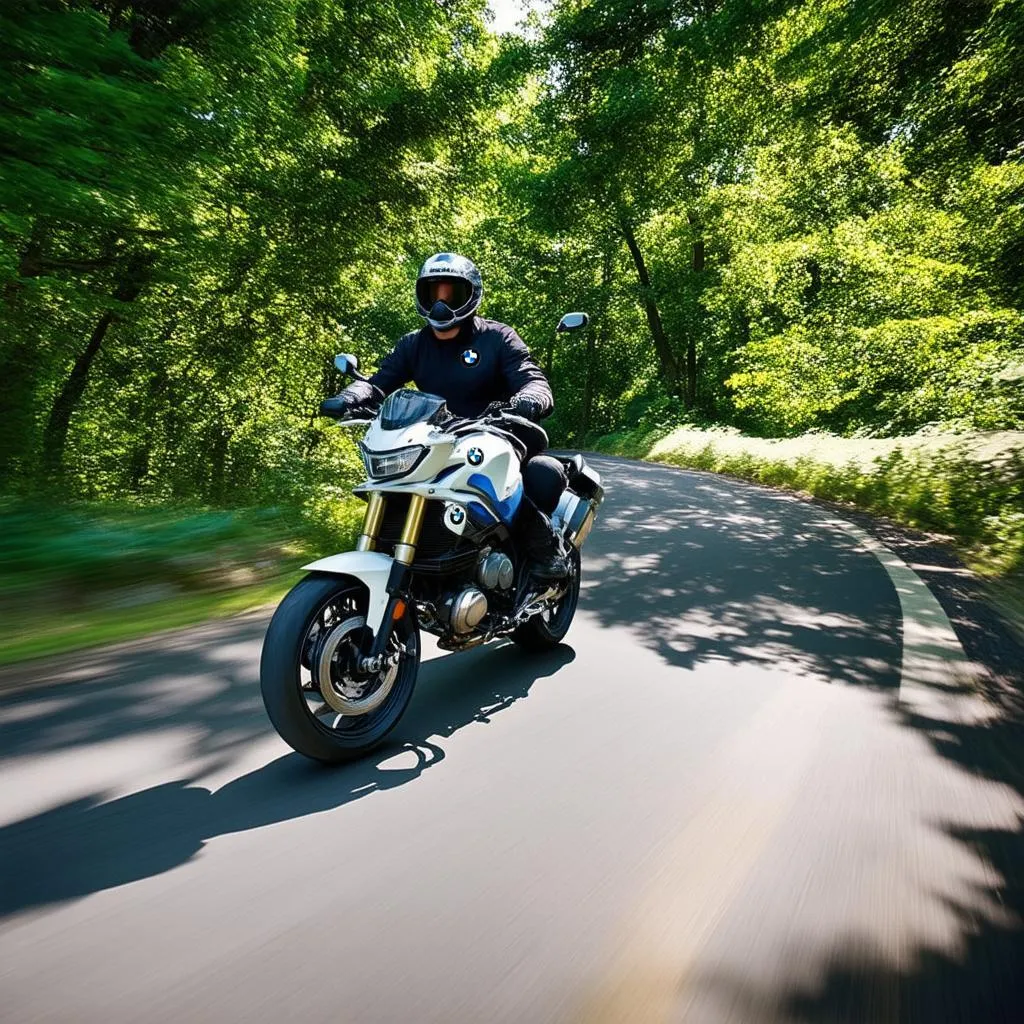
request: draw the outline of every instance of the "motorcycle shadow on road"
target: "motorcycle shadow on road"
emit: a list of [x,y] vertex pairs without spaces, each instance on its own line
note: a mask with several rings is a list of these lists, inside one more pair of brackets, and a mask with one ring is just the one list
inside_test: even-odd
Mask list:
[[[437,742],[472,724],[484,724],[527,696],[538,681],[552,676],[576,657],[572,648],[564,644],[547,653],[529,655],[505,643],[424,662],[412,704],[390,740],[380,751],[365,760],[340,767],[324,767],[291,752],[213,791],[188,778],[163,784],[108,801],[98,793],[0,828],[0,918],[33,908],[70,900],[166,872],[189,861],[210,839],[336,809],[363,797],[405,785],[445,759],[445,749]],[[414,764],[396,754],[413,754]]]

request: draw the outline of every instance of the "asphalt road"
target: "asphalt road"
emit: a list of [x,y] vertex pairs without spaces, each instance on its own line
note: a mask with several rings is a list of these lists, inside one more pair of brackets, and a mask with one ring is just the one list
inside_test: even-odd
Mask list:
[[868,536],[816,506],[719,477],[598,459],[610,492],[584,557],[585,591],[568,642],[550,656],[530,657],[505,644],[449,656],[430,648],[411,707],[384,755],[340,770],[321,769],[290,753],[271,731],[258,697],[257,666],[266,615],[250,616],[80,659],[30,690],[0,699],[0,1017],[4,1022],[321,1021],[542,1022],[1024,1020],[1024,805],[1013,728],[981,694],[984,666],[973,666],[922,578]]

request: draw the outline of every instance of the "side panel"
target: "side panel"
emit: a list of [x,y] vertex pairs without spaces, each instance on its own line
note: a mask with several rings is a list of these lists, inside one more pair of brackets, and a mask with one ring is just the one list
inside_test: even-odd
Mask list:
[[392,557],[376,552],[362,552],[352,551],[337,554],[323,558],[303,566],[304,570],[356,577],[367,586],[369,593],[367,624],[375,634],[379,629],[387,606],[388,598],[386,587],[393,562]]
[[517,509],[522,493],[519,459],[506,441],[486,433],[480,433],[461,438],[452,452],[450,472],[443,478],[444,487],[460,494],[460,501],[471,508],[476,506],[487,521],[486,506],[480,503],[479,495],[483,494],[494,508],[501,520],[507,524],[511,522]]
[[[476,489],[490,499],[491,504],[498,514],[503,523],[510,525],[514,519],[523,495],[523,486],[519,482],[506,500],[499,499],[489,477],[483,474],[472,474],[468,480],[468,484]],[[480,503],[470,502],[469,506],[471,510]],[[486,506],[479,506],[483,508],[486,512]]]

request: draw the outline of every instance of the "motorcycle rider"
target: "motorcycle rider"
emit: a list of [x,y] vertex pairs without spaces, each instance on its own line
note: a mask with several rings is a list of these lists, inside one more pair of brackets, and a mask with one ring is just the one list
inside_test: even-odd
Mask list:
[[[384,397],[411,381],[422,391],[442,397],[455,416],[476,417],[498,404],[535,423],[551,413],[554,403],[549,382],[514,329],[504,324],[475,316],[483,294],[480,271],[468,258],[444,251],[428,258],[420,268],[415,287],[415,305],[426,326],[403,335],[368,381],[355,381],[338,395],[321,403],[321,414],[343,418],[365,405],[378,404]],[[567,552],[562,538],[549,519],[567,482],[565,470],[555,458],[536,454],[523,465],[524,500],[517,515],[514,527],[537,579],[562,579],[568,572]]]

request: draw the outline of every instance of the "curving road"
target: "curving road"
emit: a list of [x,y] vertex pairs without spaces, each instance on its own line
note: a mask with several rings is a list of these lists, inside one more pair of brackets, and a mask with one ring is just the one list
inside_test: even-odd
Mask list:
[[454,656],[432,650],[410,710],[383,756],[342,770],[323,770],[288,752],[264,719],[255,676],[266,615],[258,614],[79,658],[0,701],[0,1017],[4,1022],[319,1021],[542,1022],[1024,1020],[1024,817],[1017,726],[981,694],[986,668],[972,664],[922,577],[865,533],[816,506],[732,480],[601,458],[610,493],[585,555],[585,595],[566,646],[537,659],[502,644]]

